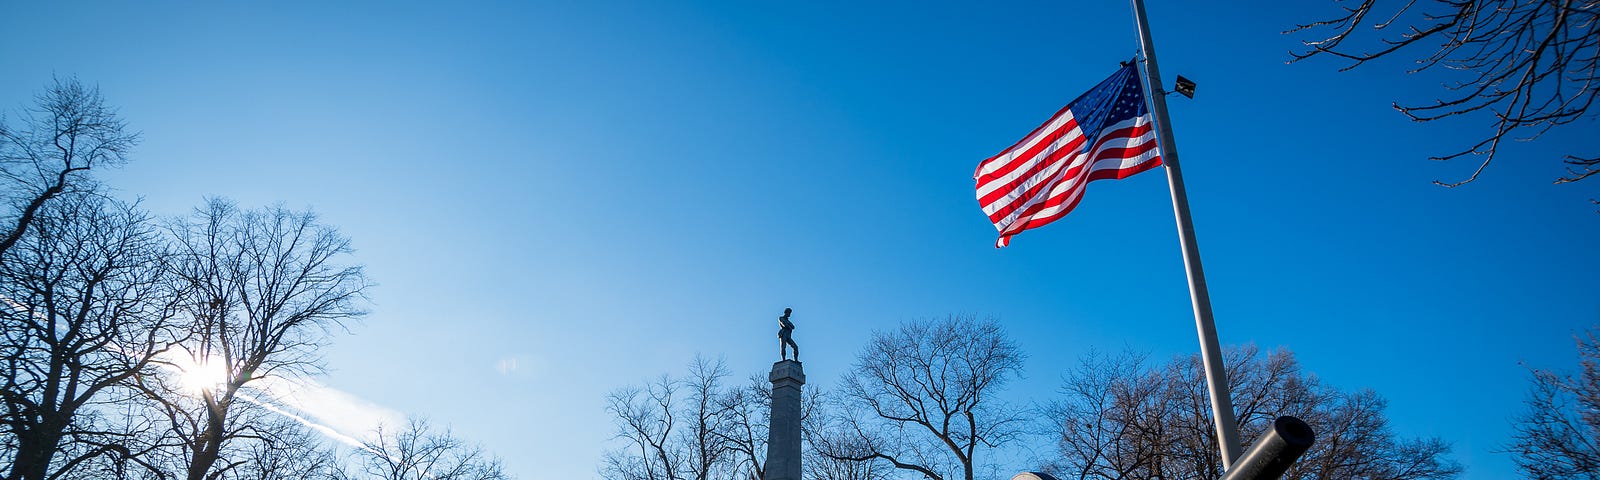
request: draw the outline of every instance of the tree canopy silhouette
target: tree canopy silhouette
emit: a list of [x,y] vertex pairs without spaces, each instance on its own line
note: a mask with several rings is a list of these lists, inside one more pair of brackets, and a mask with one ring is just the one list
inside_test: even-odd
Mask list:
[[1531,479],[1600,478],[1600,341],[1594,328],[1576,337],[1580,370],[1576,375],[1563,375],[1550,370],[1532,369],[1532,387],[1525,402],[1526,408],[1513,419],[1513,439],[1507,447],[1517,464]]

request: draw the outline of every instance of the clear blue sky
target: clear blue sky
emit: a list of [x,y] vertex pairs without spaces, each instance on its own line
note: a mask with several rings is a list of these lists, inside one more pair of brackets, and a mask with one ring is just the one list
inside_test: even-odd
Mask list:
[[[590,478],[613,428],[601,405],[606,391],[681,368],[697,353],[725,357],[738,376],[763,372],[776,357],[773,316],[793,306],[812,386],[831,387],[869,333],[911,318],[963,313],[998,316],[1030,355],[1026,379],[1011,390],[1015,399],[1049,399],[1065,369],[1089,348],[1146,350],[1158,359],[1198,349],[1165,180],[1159,172],[1092,184],[1077,212],[1000,250],[972,195],[971,171],[1136,53],[1137,37],[1126,2],[524,2],[520,3],[358,2],[240,3],[27,2],[7,6],[0,22],[0,106],[20,107],[55,74],[95,83],[145,139],[129,165],[102,178],[159,214],[180,214],[216,194],[250,205],[312,207],[350,236],[374,281],[371,314],[326,352],[329,385],[389,408],[434,419],[503,456],[511,471],[527,479]],[[1500,447],[1526,390],[1529,367],[1575,368],[1572,334],[1600,320],[1596,290],[1599,181],[1553,186],[1562,153],[1595,153],[1594,120],[1538,143],[1513,145],[1480,181],[1451,191],[1429,181],[1463,179],[1476,165],[1424,159],[1464,146],[1488,124],[1481,118],[1443,125],[1414,125],[1388,107],[1393,99],[1431,99],[1440,78],[1401,75],[1405,62],[1385,62],[1342,74],[1330,60],[1284,65],[1296,38],[1278,32],[1336,9],[1322,2],[1150,2],[1149,9],[1163,71],[1199,81],[1198,99],[1172,98],[1173,117],[1223,343],[1289,347],[1323,381],[1344,388],[1372,387],[1388,398],[1392,426],[1401,436],[1438,435],[1452,442],[1470,480],[1515,476]]]

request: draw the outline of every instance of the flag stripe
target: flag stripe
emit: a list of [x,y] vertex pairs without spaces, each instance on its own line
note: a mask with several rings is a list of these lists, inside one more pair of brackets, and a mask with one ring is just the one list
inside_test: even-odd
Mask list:
[[[990,214],[992,222],[996,215],[1003,215],[1015,210],[1014,204],[1017,200],[1030,198],[1057,182],[1056,178],[1066,178],[1061,175],[1072,175],[1084,162],[1083,153],[1076,151],[1065,151],[1053,159],[1040,163],[1049,168],[1046,168],[1022,182],[1013,184],[1012,189],[995,191],[986,198],[980,198],[980,203],[984,203],[984,211]],[[1070,160],[1064,158],[1070,156]]]
[[1068,122],[1072,122],[1076,126],[1074,119],[1070,111],[1070,104],[1060,110],[1046,122],[1032,131],[1026,136],[1015,144],[981,163],[974,178],[989,173],[985,168],[989,167],[993,168],[989,163],[994,160],[1004,156],[1010,152],[1025,151],[1031,148],[1035,144],[1046,134],[1050,132],[1062,131],[1063,126]]
[[1023,159],[1016,160],[998,170],[989,178],[981,181],[988,182],[978,189],[980,202],[987,207],[995,199],[1020,187],[1019,181],[1033,178],[1056,162],[1080,150],[1085,138],[1079,134],[1053,142],[1042,151]]
[[1040,192],[1047,189],[1051,192],[1077,183],[1079,174],[1087,163],[1087,156],[1080,152],[1074,152],[1073,159],[1064,170],[1058,170],[1046,181],[1041,181],[1031,189],[1017,195],[1008,203],[995,207],[995,212],[990,215],[991,222],[1009,224],[1013,222],[1018,215],[1027,215],[1026,208],[1045,200],[1049,195],[1040,196]]
[[[1019,217],[1030,217],[1035,213],[1027,208],[1047,203],[1060,192],[1072,189],[1082,190],[1081,186],[1089,181],[1105,178],[1122,178],[1135,172],[1119,176],[1114,171],[1110,177],[1097,177],[1093,175],[1098,169],[1123,169],[1121,160],[1130,157],[1138,158],[1142,161],[1157,157],[1154,133],[1147,120],[1141,125],[1137,124],[1113,130],[1111,134],[1145,133],[1138,137],[1104,137],[1091,152],[1075,152],[1074,158],[1068,168],[1051,177],[1048,181],[1042,181],[1027,191],[1014,193],[1012,203],[984,209],[990,213],[990,220],[997,225],[1010,225]],[[1103,165],[1099,163],[1108,159],[1119,160],[1114,163]],[[1092,164],[1087,159],[1092,156],[1101,160]],[[1041,196],[1040,192],[1047,188],[1049,193]],[[1131,143],[1137,144],[1132,148],[1124,147]],[[1132,155],[1121,155],[1131,151]],[[1138,120],[1131,120],[1127,123],[1134,123]],[[1150,154],[1148,158],[1144,158],[1146,153]]]
[[995,178],[990,178],[988,183],[978,189],[978,201],[983,206],[989,206],[995,202],[995,198],[1007,197],[1020,189],[1026,190],[1037,179],[1039,174],[1070,155],[1075,154],[1083,148],[1083,136],[1073,136],[1062,141],[1054,142],[1054,146],[1047,152],[1043,152],[1043,158],[1037,157],[1028,158],[1019,162],[1013,162],[1010,166],[1028,165],[1025,171],[1018,168],[1008,171],[1002,168],[1005,173]]
[[1074,209],[1082,200],[1087,182],[1105,179],[1120,179],[1160,166],[1161,161],[1151,118],[1144,102],[1143,88],[1134,65],[1128,65],[1060,110],[1048,120],[1010,147],[980,163],[974,174],[976,196],[981,208],[999,232],[996,247],[1009,245],[1010,237],[1059,219]]
[[[1007,151],[986,160],[981,166],[976,178],[981,182],[990,182],[1036,159],[1041,151],[1046,149],[1075,148],[1071,143],[1083,140],[1075,120],[1069,114],[1064,118],[1064,122],[1033,138],[1027,139],[1019,145],[1023,148]],[[1051,123],[1057,123],[1054,118]]]

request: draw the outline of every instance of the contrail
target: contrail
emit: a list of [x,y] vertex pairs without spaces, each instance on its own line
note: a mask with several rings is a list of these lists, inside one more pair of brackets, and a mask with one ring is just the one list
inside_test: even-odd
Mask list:
[[363,441],[344,434],[330,427],[312,421],[294,413],[267,402],[262,401],[240,391],[235,397],[247,402],[264,408],[272,412],[288,418],[321,433],[325,436],[350,446],[362,449],[372,453],[384,454],[368,447]]
[[[249,403],[260,406],[272,412],[286,417],[323,434],[328,437],[369,453],[383,457],[396,464],[404,464],[403,460],[387,452],[372,448],[364,442],[343,433],[333,428],[313,421],[288,410],[256,398],[240,391],[236,397]],[[411,469],[424,478],[435,479],[439,478],[427,472],[420,470],[420,466],[412,465]],[[319,387],[325,389],[329,387]]]
[[295,412],[299,416],[311,419],[323,426],[351,438],[368,439],[382,425],[400,426],[406,421],[407,416],[402,413],[366,400],[338,389],[324,385],[314,381],[279,377],[261,377],[249,387],[263,398],[281,409]]
[[[242,390],[236,394],[239,398],[307,426],[334,440],[353,446],[365,448],[364,440],[370,440],[380,426],[402,424],[407,417],[402,413],[376,404],[348,393],[313,381],[275,376],[253,378],[245,387],[252,395]],[[180,376],[204,362],[188,358],[185,352],[172,351],[166,354],[167,360],[157,365]]]

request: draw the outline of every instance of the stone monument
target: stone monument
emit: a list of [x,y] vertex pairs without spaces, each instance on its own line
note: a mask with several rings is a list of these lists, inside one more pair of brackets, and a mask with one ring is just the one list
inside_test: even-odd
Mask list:
[[[763,480],[801,480],[801,388],[805,381],[802,365],[798,360],[798,347],[792,339],[793,324],[789,319],[792,310],[786,308],[783,315],[779,317],[780,361],[774,364],[769,376],[772,386],[769,437]],[[788,359],[787,351],[792,346],[795,352],[795,360]]]

